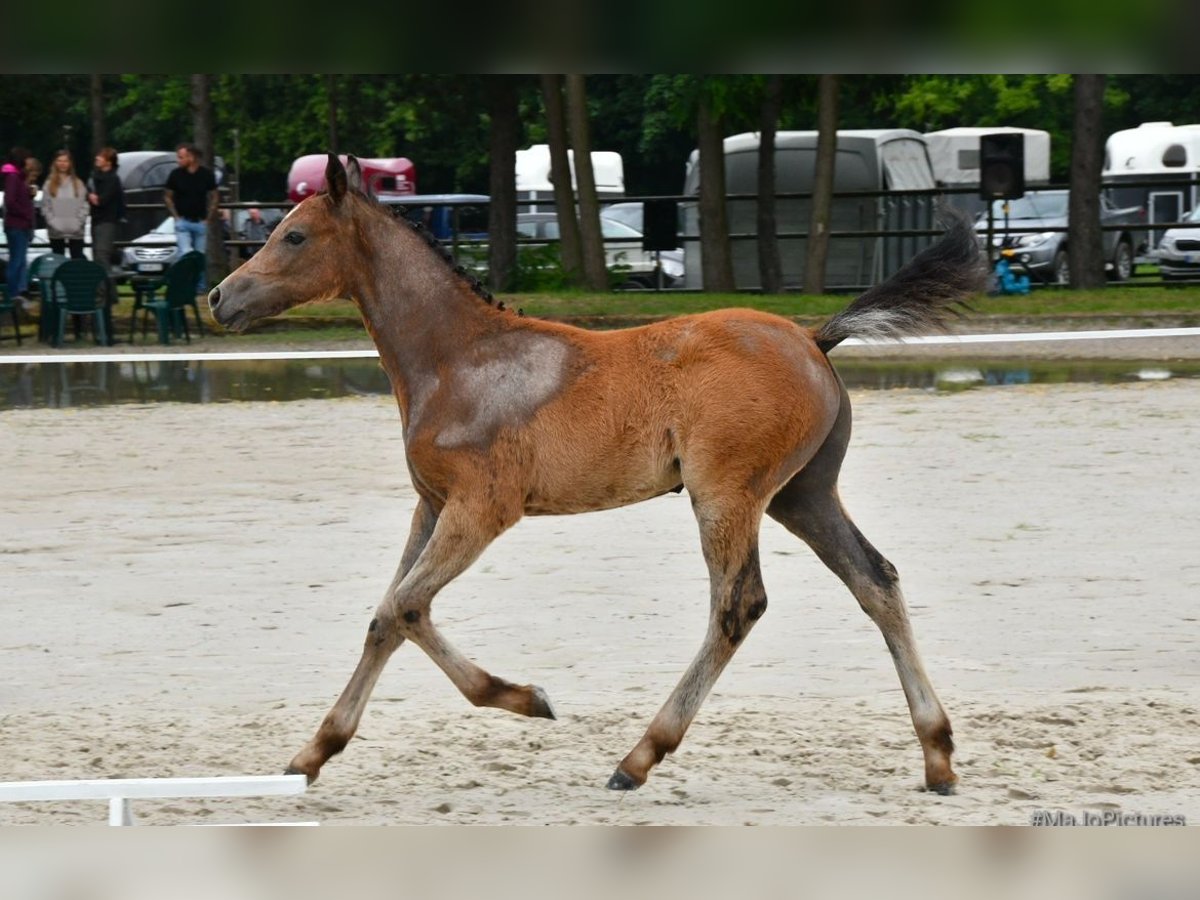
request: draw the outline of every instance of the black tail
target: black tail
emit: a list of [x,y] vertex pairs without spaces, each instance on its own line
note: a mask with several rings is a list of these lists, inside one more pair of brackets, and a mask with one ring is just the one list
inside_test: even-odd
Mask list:
[[826,323],[813,335],[818,347],[826,353],[848,337],[891,338],[945,329],[946,318],[960,314],[966,299],[983,291],[986,285],[987,271],[976,233],[970,221],[960,213],[947,209],[941,212],[947,223],[947,231],[940,240],[920,253],[888,280],[870,289]]

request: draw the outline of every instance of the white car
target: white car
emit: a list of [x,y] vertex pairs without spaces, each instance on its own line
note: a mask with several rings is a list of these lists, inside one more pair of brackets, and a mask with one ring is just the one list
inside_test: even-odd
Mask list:
[[1169,280],[1200,277],[1200,206],[1198,206],[1181,219],[1187,222],[1196,224],[1191,227],[1177,227],[1168,229],[1164,234],[1155,253],[1158,260],[1162,277]]
[[168,217],[151,231],[133,240],[131,244],[122,249],[122,265],[127,271],[141,275],[152,275],[162,273],[178,256],[175,232],[175,223],[174,218]]
[[[655,287],[655,254],[641,250],[642,232],[621,221],[602,215],[600,221],[606,256],[606,264],[609,269],[621,273],[624,287]],[[556,213],[524,213],[517,216],[517,232],[519,237],[557,241],[560,237]],[[662,286],[669,287],[681,282],[684,273],[682,250],[661,252]]]
[[[164,272],[179,256],[176,242],[175,219],[168,217],[151,231],[136,238],[122,250],[122,265],[128,272],[141,275],[154,275]],[[229,212],[230,227],[234,235],[240,237],[244,230],[248,219],[248,209],[239,208]],[[283,218],[284,210],[276,208],[267,208],[260,211],[269,231]]]

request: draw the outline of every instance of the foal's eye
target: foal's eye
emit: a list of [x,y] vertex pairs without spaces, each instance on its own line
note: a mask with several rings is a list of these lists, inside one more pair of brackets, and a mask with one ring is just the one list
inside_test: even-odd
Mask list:
[[305,239],[305,235],[296,231],[290,231],[285,236],[285,241],[294,245],[300,245]]

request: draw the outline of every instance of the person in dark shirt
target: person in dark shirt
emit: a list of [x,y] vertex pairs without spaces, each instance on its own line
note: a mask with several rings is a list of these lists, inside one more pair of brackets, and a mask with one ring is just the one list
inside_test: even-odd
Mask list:
[[88,181],[88,200],[92,208],[93,260],[108,269],[113,265],[114,247],[118,226],[125,213],[123,189],[118,172],[118,155],[113,147],[105,147],[99,151],[95,158],[93,171]]
[[26,178],[26,163],[30,155],[25,147],[14,147],[2,169],[4,194],[4,212],[3,221],[9,256],[6,272],[6,283],[10,298],[23,306],[29,302],[24,294],[27,277],[27,251],[32,238],[35,214],[31,195]]
[[[177,158],[179,165],[167,178],[164,200],[168,210],[175,221],[176,240],[180,255],[193,250],[206,253],[206,219],[216,208],[218,200],[216,179],[212,171],[200,164],[202,153],[196,146],[184,143],[177,146]],[[197,291],[203,293],[206,280],[202,274]]]

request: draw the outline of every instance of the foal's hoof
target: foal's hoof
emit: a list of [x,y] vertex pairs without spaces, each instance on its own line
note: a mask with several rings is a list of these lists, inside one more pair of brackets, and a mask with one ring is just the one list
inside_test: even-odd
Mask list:
[[608,790],[630,791],[635,790],[641,785],[630,776],[618,767],[608,781],[606,786]]
[[957,779],[931,783],[927,783],[926,790],[944,796],[950,796],[956,794],[956,787]]
[[531,703],[530,716],[535,717],[540,717],[555,720],[557,718],[553,707],[545,691],[539,686],[534,685],[530,686],[531,694]]
[[285,770],[283,774],[286,775],[304,775],[306,778],[306,783],[309,787],[317,780],[318,774],[317,772],[309,773],[289,765]]

